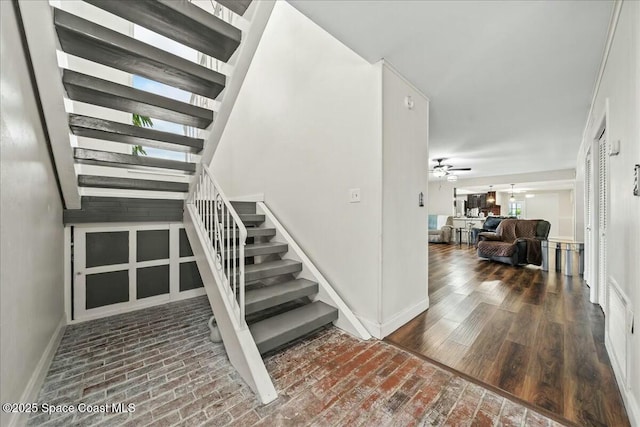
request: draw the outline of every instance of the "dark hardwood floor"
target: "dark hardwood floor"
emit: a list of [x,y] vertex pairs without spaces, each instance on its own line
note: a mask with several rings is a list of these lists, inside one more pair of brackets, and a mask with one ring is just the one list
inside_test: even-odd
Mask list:
[[589,303],[589,290],[581,278],[568,277],[558,272],[545,272],[537,267],[514,267],[477,258],[474,248],[432,243],[429,247],[429,284],[430,308],[390,335],[387,340],[441,363],[484,383],[507,392],[537,407],[551,412],[580,426],[630,426],[604,344],[604,317],[600,307]]

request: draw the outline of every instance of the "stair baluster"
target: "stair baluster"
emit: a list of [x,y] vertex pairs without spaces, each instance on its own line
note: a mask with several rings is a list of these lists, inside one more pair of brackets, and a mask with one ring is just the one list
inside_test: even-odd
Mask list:
[[216,267],[222,276],[227,294],[237,316],[239,323],[243,329],[248,327],[245,320],[245,276],[244,253],[247,237],[247,230],[240,217],[209,170],[207,166],[203,164],[196,180],[195,186],[186,203],[194,205],[198,213],[196,220],[199,226],[205,230],[208,241],[207,249],[216,261]]

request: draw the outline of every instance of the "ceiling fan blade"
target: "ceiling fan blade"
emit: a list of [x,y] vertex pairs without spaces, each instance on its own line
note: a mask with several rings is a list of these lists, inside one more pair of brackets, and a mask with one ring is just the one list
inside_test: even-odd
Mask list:
[[451,171],[470,171],[473,169],[469,168],[451,168],[447,170]]

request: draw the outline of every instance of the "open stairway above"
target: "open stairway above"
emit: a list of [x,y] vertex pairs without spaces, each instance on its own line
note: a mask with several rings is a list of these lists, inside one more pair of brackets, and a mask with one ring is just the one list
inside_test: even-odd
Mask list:
[[[251,1],[218,2],[159,0],[117,1],[103,0],[87,0],[83,2],[61,2],[51,9],[50,19],[65,59],[58,61],[65,101],[76,180],[75,184],[80,196],[80,209],[68,209],[64,220],[69,223],[102,219],[105,223],[131,219],[131,213],[146,209],[144,199],[149,199],[159,213],[147,216],[133,215],[140,221],[157,221],[177,217],[175,201],[183,201],[189,189],[190,177],[196,172],[208,133],[214,121],[214,110],[224,103],[223,93],[234,67],[225,63],[232,60],[250,26],[243,16]],[[115,198],[120,201],[102,215],[91,202],[98,198]],[[157,46],[137,34],[151,32],[170,40]],[[164,50],[174,42],[184,45],[183,50]],[[181,56],[188,50],[198,57],[188,58]],[[24,2],[27,16],[32,7]]]

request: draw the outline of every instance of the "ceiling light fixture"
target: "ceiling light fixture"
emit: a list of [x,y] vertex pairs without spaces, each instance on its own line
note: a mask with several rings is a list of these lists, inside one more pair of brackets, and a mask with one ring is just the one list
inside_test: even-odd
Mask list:
[[447,177],[447,181],[450,182],[456,182],[458,180],[458,176],[456,175],[448,175]]
[[447,171],[445,169],[441,168],[435,168],[433,172],[434,176],[437,177],[444,177],[446,174],[447,176]]
[[514,191],[514,184],[511,184],[511,189],[510,202],[515,202]]
[[[489,203],[495,203],[495,199],[493,195],[494,194],[489,194],[489,195],[486,200]],[[492,189],[493,185],[489,185],[489,193],[492,193]]]

